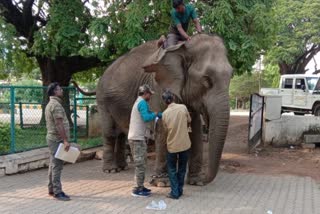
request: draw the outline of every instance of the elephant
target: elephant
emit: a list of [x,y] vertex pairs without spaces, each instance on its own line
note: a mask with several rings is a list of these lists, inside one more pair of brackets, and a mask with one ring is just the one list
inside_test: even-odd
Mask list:
[[[230,112],[229,105],[229,85],[232,74],[232,68],[228,60],[226,49],[222,38],[216,35],[198,34],[188,41],[166,49],[158,48],[157,41],[149,41],[133,49],[110,65],[99,80],[96,90],[96,98],[101,121],[104,148],[103,157],[103,170],[107,172],[125,170],[127,166],[125,155],[126,137],[129,125],[131,109],[138,95],[138,86],[145,84],[149,84],[155,92],[150,101],[150,109],[159,112],[165,110],[165,105],[161,98],[162,91],[167,88],[175,95],[176,101],[186,105],[192,117],[190,138],[192,143],[190,151],[188,174],[187,179],[189,184],[196,185],[203,185],[213,181],[217,174],[227,132]],[[166,174],[166,147],[161,120],[156,125],[155,135],[156,155],[155,174],[151,183],[156,186],[167,186],[168,180],[161,175]],[[208,128],[208,169],[204,177],[201,171],[203,159],[202,120]]]

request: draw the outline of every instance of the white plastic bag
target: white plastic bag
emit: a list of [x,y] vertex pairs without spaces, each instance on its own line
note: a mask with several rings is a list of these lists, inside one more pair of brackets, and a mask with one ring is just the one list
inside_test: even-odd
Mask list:
[[167,207],[166,203],[162,200],[158,201],[160,202],[153,201],[149,204],[147,205],[146,209],[157,210],[165,210]]

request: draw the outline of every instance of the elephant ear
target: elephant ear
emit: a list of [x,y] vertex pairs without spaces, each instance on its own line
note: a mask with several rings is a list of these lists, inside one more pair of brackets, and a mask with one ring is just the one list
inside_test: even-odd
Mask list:
[[169,89],[177,96],[181,99],[181,91],[185,82],[186,76],[185,78],[184,58],[184,54],[181,50],[185,48],[185,44],[184,42],[177,45],[170,47],[166,49],[160,48],[147,59],[143,65],[144,71],[148,73],[155,73],[155,79],[158,84],[163,88]]

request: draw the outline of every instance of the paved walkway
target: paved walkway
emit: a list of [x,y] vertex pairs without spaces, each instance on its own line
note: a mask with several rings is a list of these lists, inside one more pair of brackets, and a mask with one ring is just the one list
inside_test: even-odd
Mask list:
[[[147,198],[135,198],[130,195],[133,184],[133,170],[131,165],[128,171],[115,174],[105,174],[101,172],[101,161],[94,160],[72,165],[66,165],[63,174],[64,191],[72,197],[72,201],[66,202],[57,201],[47,195],[47,173],[46,169],[36,171],[18,175],[8,176],[0,178],[0,213],[21,213],[25,214],[46,213],[84,213],[88,214],[95,213],[206,213],[239,213],[244,214],[248,213],[257,214],[269,213],[278,214],[313,214],[320,213],[320,193],[319,186],[311,178],[305,177],[283,176],[279,177],[248,174],[232,174],[221,172],[213,183],[203,187],[198,187],[186,185],[184,195],[180,200],[167,199],[165,196],[169,188],[152,188],[154,196]],[[167,211],[158,211],[146,210],[145,206],[153,200],[158,201],[162,199],[167,203]],[[148,169],[151,170],[152,164]]]

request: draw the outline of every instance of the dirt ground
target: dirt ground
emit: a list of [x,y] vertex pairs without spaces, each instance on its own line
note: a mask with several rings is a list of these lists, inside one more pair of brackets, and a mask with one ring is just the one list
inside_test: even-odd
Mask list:
[[252,154],[248,154],[247,150],[248,134],[248,116],[231,116],[229,128],[220,168],[229,172],[241,172],[263,174],[275,175],[288,174],[302,176],[310,176],[320,182],[320,148],[312,149],[303,149],[298,147],[284,148],[273,148],[270,146],[258,148],[256,152]]

